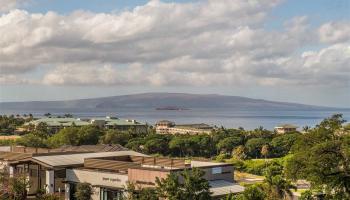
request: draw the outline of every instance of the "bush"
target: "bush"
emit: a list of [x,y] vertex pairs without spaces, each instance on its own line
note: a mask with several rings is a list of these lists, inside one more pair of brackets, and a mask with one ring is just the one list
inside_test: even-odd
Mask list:
[[78,183],[76,189],[75,196],[77,200],[90,200],[93,193],[91,185],[88,183]]
[[244,161],[237,159],[233,158],[229,160],[226,162],[233,164],[233,165],[235,169],[236,170],[240,171],[244,171],[246,170],[246,166]]
[[230,156],[227,154],[220,154],[216,156],[215,160],[219,162],[224,162],[226,158],[227,160]]
[[265,162],[265,160],[260,160],[261,159],[257,160],[249,160],[245,161],[245,167],[244,165],[245,172],[246,172],[258,175],[263,175],[264,171],[269,162]]

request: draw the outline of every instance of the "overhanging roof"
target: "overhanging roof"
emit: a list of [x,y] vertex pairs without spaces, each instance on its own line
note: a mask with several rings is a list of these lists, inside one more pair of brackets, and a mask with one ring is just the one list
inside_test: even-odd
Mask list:
[[209,181],[210,189],[211,193],[212,191],[212,196],[223,196],[232,193],[232,194],[239,193],[243,192],[245,189],[244,187],[239,185],[239,184],[223,180],[216,180],[212,181]]
[[98,158],[107,157],[122,156],[126,155],[141,156],[146,156],[146,155],[133,151],[117,151],[115,152],[108,152],[88,153],[69,154],[61,155],[37,156],[33,156],[30,160],[50,167],[61,167],[70,166],[83,165],[84,161],[84,159],[89,158]]

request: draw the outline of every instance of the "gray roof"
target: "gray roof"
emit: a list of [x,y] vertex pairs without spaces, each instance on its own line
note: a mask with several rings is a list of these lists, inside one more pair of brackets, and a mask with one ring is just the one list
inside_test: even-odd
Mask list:
[[32,121],[26,123],[25,125],[34,124],[32,125],[37,125],[40,123],[45,123],[49,126],[71,126],[74,124],[77,126],[83,126],[91,124],[89,123],[88,122],[73,118],[60,118],[52,117],[48,117],[46,118],[42,118]]
[[82,152],[80,153],[89,152],[104,152],[121,151],[125,151],[130,150],[118,144],[113,144],[109,145],[103,144],[100,144],[96,145],[85,145],[77,146],[65,145],[58,148],[52,149],[51,148],[50,152]]
[[232,193],[240,193],[244,191],[245,189],[244,187],[239,185],[239,184],[223,180],[216,180],[212,181],[209,181],[210,189],[211,193],[212,191],[212,196],[221,196],[226,195]]
[[197,161],[191,160],[191,167],[205,167],[214,166],[218,166],[227,165],[228,163],[213,162],[203,161]]
[[37,161],[45,164],[52,167],[56,167],[74,165],[79,165],[84,163],[84,159],[87,158],[111,157],[118,156],[130,155],[139,156],[148,156],[134,151],[117,151],[115,152],[108,152],[88,153],[68,154],[62,155],[58,155],[40,156],[36,156],[32,157],[33,161]]

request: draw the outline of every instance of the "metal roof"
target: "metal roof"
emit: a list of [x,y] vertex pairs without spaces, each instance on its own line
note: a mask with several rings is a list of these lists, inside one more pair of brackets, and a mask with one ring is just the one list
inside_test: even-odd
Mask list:
[[74,123],[77,126],[82,126],[91,124],[89,123],[88,122],[73,118],[60,118],[52,117],[48,117],[46,118],[42,118],[26,123],[26,125],[32,124],[37,125],[42,122],[42,123],[46,123],[49,126],[70,126]]
[[212,167],[219,166],[228,165],[228,163],[211,162],[203,161],[197,161],[191,160],[191,167],[207,167],[214,166]]
[[148,156],[134,151],[117,151],[115,152],[109,152],[89,153],[69,154],[64,155],[60,155],[40,156],[36,156],[32,157],[32,161],[37,161],[46,165],[53,167],[67,166],[72,165],[72,166],[77,165],[83,164],[85,158],[94,158],[105,157],[122,156],[126,155],[143,156]]
[[209,181],[210,189],[211,193],[212,191],[212,196],[221,196],[226,195],[232,193],[232,194],[236,193],[240,193],[244,191],[245,189],[244,187],[239,185],[239,184],[223,180],[216,180],[212,181]]
[[130,150],[118,144],[113,144],[109,145],[103,144],[99,144],[97,145],[85,145],[77,146],[65,145],[55,149],[51,149],[50,152],[79,152],[83,153],[86,152],[103,152],[122,151],[126,151]]

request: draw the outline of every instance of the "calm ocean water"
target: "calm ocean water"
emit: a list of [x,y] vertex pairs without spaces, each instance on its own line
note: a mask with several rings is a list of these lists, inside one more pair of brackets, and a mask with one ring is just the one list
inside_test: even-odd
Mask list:
[[0,114],[26,114],[31,113],[36,117],[44,116],[42,114],[49,112],[54,115],[62,115],[66,113],[70,113],[77,117],[84,118],[110,116],[116,116],[120,118],[135,119],[138,121],[145,122],[152,124],[159,120],[165,119],[173,121],[179,124],[182,123],[204,123],[231,128],[243,127],[246,129],[253,129],[260,126],[272,130],[275,125],[283,123],[290,123],[298,125],[300,127],[307,126],[314,126],[325,118],[330,116],[335,113],[342,113],[344,118],[348,121],[350,121],[350,109],[338,110],[328,110],[306,111],[236,111],[212,109],[198,109],[190,110],[174,111],[147,109],[126,109],[104,110],[68,110],[60,109],[56,110],[54,109],[39,111],[41,110],[5,110],[0,108]]

